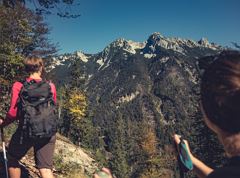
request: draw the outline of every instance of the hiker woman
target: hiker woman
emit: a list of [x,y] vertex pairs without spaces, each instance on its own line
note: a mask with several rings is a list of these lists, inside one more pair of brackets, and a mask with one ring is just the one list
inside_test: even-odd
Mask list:
[[[204,120],[207,126],[217,135],[220,142],[224,147],[226,154],[229,158],[229,164],[217,169],[213,170],[198,159],[192,154],[189,148],[187,141],[185,140],[190,157],[193,163],[194,169],[193,169],[197,176],[201,178],[207,177],[208,178],[240,178],[240,109],[240,53],[236,52],[232,52],[224,52],[218,56],[216,60],[207,68],[203,75],[201,85],[201,106],[204,117]],[[177,144],[181,143],[180,142],[180,135],[174,135],[174,139]]]
[[[49,89],[49,97],[51,97],[52,103],[55,104],[56,102],[56,89],[53,83],[44,82],[49,84],[45,85],[43,81],[42,76],[44,71],[44,67],[43,60],[37,57],[30,57],[26,59],[25,58],[24,63],[26,72],[29,74],[29,77],[24,80],[24,82],[15,82],[13,85],[11,95],[11,103],[10,108],[6,116],[5,120],[0,120],[1,127],[5,126],[16,120],[19,120],[18,130],[14,133],[9,144],[8,151],[9,174],[11,178],[20,178],[21,174],[21,171],[19,162],[23,156],[25,156],[28,150],[32,147],[34,148],[34,153],[35,161],[36,165],[39,170],[41,177],[46,178],[54,178],[52,171],[53,161],[53,156],[54,148],[56,140],[56,129],[48,137],[44,137],[34,138],[26,137],[26,131],[25,136],[23,136],[23,130],[24,124],[28,121],[23,121],[23,118],[19,116],[20,107],[19,102],[22,98],[21,93],[22,95],[25,91],[25,95],[27,92],[26,88],[32,84],[33,84],[31,89],[36,89],[32,92],[33,94],[35,90],[35,95],[37,95],[34,100],[38,101],[38,96],[42,96],[41,93],[42,89],[36,88],[37,84],[43,84],[40,86],[45,86],[47,92]],[[45,108],[42,106],[39,110],[39,116],[40,114],[41,108]],[[44,97],[39,99],[44,100],[46,99]],[[42,102],[39,102],[38,105],[42,105]],[[29,95],[27,99],[31,98]],[[26,89],[22,92],[23,88]],[[49,118],[45,118],[46,120]],[[39,122],[39,126],[41,125]],[[47,111],[47,109],[44,110]]]

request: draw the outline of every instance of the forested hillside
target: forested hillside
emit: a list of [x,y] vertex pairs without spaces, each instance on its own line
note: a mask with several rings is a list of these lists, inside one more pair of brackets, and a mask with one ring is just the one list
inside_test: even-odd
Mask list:
[[208,65],[215,58],[210,56],[221,52],[223,48],[204,39],[197,42],[191,40],[176,38],[167,38],[158,33],[153,33],[146,42],[141,43],[120,39],[113,42],[101,52],[96,54],[86,54],[79,52],[72,54],[66,54],[53,59],[52,64],[49,68],[52,77],[58,85],[60,89],[59,95],[63,102],[71,102],[74,92],[79,91],[78,98],[84,93],[86,98],[81,99],[88,104],[80,105],[76,103],[72,106],[86,107],[85,114],[74,119],[73,115],[63,104],[61,108],[62,132],[67,135],[75,142],[94,152],[96,159],[109,168],[120,178],[152,177],[179,177],[178,168],[172,138],[173,133],[177,133],[188,139],[195,154],[214,167],[223,163],[222,150],[212,134],[204,125],[199,107],[199,84],[201,74]]

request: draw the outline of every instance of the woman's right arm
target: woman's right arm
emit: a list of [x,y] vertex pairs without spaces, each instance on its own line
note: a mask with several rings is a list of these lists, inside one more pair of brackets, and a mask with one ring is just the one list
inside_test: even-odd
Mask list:
[[194,167],[194,169],[193,170],[199,178],[206,178],[212,171],[213,173],[213,169],[209,167],[201,161],[195,157],[193,156],[191,157]]
[[22,85],[20,82],[15,82],[13,85],[11,92],[11,98],[10,107],[6,115],[6,117],[1,125],[3,127],[7,126],[8,125],[17,119],[17,109],[16,105],[18,100],[20,89],[21,91]]
[[[201,161],[194,156],[192,154],[190,150],[190,148],[188,143],[185,139],[184,141],[186,145],[191,159],[194,167],[193,170],[199,178],[206,178],[212,171],[213,173],[213,169],[209,167]],[[174,136],[174,140],[176,144],[179,144],[180,142],[180,136],[175,134]]]

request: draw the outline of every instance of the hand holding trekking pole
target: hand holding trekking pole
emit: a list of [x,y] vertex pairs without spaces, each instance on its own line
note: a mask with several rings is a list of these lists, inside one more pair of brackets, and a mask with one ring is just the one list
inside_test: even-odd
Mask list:
[[[173,137],[176,144],[177,145],[179,145],[180,141],[181,143],[181,138],[180,140],[181,136],[180,135],[174,134],[174,136]],[[183,140],[186,145],[186,147],[191,159],[193,158],[193,156],[190,150],[189,144],[188,144],[187,140]]]
[[[184,171],[186,172],[193,169],[194,173],[199,177],[207,177],[212,171],[213,173],[213,169],[209,167],[199,159],[192,155],[189,145],[187,141],[182,139],[181,136],[175,134],[173,137],[178,149],[178,158],[181,156],[180,158],[184,158],[185,157],[178,148],[182,148],[183,152],[187,153],[187,159],[178,159],[179,161],[180,165],[180,177],[183,178],[184,176]],[[182,168],[183,166],[183,169],[181,169]],[[190,168],[192,169],[189,169]]]
[[184,178],[184,173],[189,172],[187,171],[193,170],[193,156],[191,152],[187,141],[185,140],[180,136],[175,134],[174,137],[174,139],[176,147],[178,154],[178,159],[180,175],[180,178]]

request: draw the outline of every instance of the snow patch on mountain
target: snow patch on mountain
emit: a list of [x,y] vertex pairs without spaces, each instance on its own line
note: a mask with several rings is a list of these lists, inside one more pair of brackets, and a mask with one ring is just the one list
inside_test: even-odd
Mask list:
[[120,103],[129,102],[136,98],[140,93],[141,92],[137,91],[133,93],[132,93],[129,95],[121,96],[123,97],[119,98],[117,103]]
[[104,59],[103,58],[99,58],[96,62],[97,63],[101,66],[100,67],[104,65]]
[[127,52],[134,54],[136,54],[136,50],[139,49],[143,49],[145,47],[146,43],[147,42],[139,43],[141,42],[136,42],[129,40],[128,42],[127,40],[128,48],[124,50],[128,51]]
[[59,60],[59,59],[54,57],[53,59],[51,68],[56,68],[54,67],[61,65],[65,65],[62,63],[66,60],[63,61]]
[[50,64],[46,69],[47,72],[49,72],[54,69],[58,66],[62,66],[67,65],[67,66],[71,65],[71,59],[70,57],[65,55],[62,55],[58,57],[53,57],[51,62],[51,66]]
[[168,55],[167,57],[163,57],[159,60],[163,63],[166,63],[169,59]]
[[95,61],[97,62],[95,63],[99,64],[98,71],[101,70],[103,70],[109,66],[111,62],[111,60],[107,58],[103,58],[101,57]]
[[148,53],[144,54],[144,57],[150,59],[157,56],[155,55],[157,54],[151,54]]
[[106,65],[101,65],[98,70],[103,70],[110,66],[111,60],[108,60]]
[[79,51],[77,51],[76,54],[76,56],[80,58],[82,61],[86,63],[87,61],[88,63],[88,58],[90,58],[86,56],[83,52]]
[[189,69],[190,68],[185,68],[185,70],[189,75],[191,81],[195,84],[199,83],[198,82],[198,80],[196,74]]

